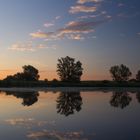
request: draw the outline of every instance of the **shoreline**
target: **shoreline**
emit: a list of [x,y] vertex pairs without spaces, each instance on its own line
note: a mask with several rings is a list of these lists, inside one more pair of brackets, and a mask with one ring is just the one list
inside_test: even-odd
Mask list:
[[4,88],[0,87],[0,91],[2,92],[3,91],[20,92],[34,92],[39,91],[37,92],[41,91],[39,92],[44,91],[49,92],[53,91],[51,92],[57,92],[61,91],[66,92],[70,92],[68,91],[73,92],[78,91],[82,92],[86,91],[84,92],[96,91],[94,92],[99,91],[108,92],[115,91],[122,92],[120,91],[127,92],[136,92],[134,91],[140,92],[140,87],[8,87]]

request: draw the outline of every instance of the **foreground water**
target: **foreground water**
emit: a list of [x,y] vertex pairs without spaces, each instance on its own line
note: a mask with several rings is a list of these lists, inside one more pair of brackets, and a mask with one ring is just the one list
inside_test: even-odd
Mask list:
[[0,94],[0,140],[140,140],[140,92],[136,91],[132,92],[126,91],[77,91],[72,91],[67,91],[49,92],[41,91],[20,92],[10,91],[5,92],[1,90]]

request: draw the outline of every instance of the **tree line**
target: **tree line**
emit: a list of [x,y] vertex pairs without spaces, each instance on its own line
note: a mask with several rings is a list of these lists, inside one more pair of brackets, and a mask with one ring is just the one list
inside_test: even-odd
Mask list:
[[[64,57],[60,57],[62,58],[58,59],[57,68],[57,73],[61,81],[66,82],[79,82],[81,81],[81,77],[83,73],[82,63],[80,61],[76,61],[75,58],[72,58],[68,56]],[[21,68],[23,68],[23,72],[19,72],[13,75],[9,75],[3,80],[6,81],[38,81],[40,76],[39,75],[39,70],[34,67],[30,65],[26,65]],[[132,75],[132,73],[128,67],[122,64],[120,65],[116,65],[111,67],[110,70],[109,69],[113,81],[121,82],[122,81],[128,81],[129,79]],[[139,81],[140,81],[140,70],[139,70],[136,75],[136,78],[132,80]],[[55,81],[57,80],[56,78]]]

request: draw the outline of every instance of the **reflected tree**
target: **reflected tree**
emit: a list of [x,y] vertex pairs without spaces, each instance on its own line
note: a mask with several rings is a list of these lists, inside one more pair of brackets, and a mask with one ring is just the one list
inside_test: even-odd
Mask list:
[[122,109],[129,105],[129,103],[130,103],[132,99],[127,92],[114,92],[111,98],[110,102],[111,106],[121,108]]
[[140,92],[137,92],[136,95],[137,100],[140,104]]
[[16,98],[20,98],[23,99],[22,105],[25,106],[30,106],[37,102],[38,100],[39,93],[37,92],[14,92],[8,91],[7,90],[6,95],[12,95],[16,97]]
[[58,98],[57,99],[57,113],[59,113],[63,115],[68,116],[72,114],[74,114],[75,111],[79,112],[81,109],[82,101],[82,97],[80,96],[80,92],[61,92]]

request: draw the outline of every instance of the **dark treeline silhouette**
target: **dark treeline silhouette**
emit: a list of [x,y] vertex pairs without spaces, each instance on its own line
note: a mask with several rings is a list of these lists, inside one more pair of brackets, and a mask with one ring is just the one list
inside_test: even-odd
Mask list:
[[4,80],[7,81],[14,81],[12,80],[17,81],[38,81],[39,77],[39,73],[38,75],[39,72],[36,68],[30,65],[26,65],[21,68],[23,68],[23,72],[20,73],[20,72],[17,73],[12,76],[11,75],[6,77]]
[[42,87],[48,86],[57,87],[65,87],[69,86],[74,87],[72,86],[79,87],[140,87],[140,69],[137,73],[135,79],[130,79],[130,78],[132,75],[132,73],[128,67],[122,64],[113,66],[109,69],[112,78],[112,82],[111,80],[106,80],[94,81],[96,80],[88,81],[81,81],[81,77],[83,73],[82,63],[80,61],[76,61],[75,59],[68,56],[67,56],[59,59],[58,58],[57,69],[56,71],[60,79],[60,81],[55,78],[54,77],[52,81],[50,81],[46,78],[43,80],[39,80],[39,70],[33,66],[29,65],[25,65],[21,68],[23,68],[23,72],[17,72],[16,74],[12,75],[8,75],[5,79],[1,80],[0,81],[0,87],[37,87],[35,86]]
[[58,98],[57,99],[57,112],[63,115],[68,116],[72,114],[74,114],[75,111],[79,112],[81,110],[82,102],[82,97],[80,96],[80,92],[61,92]]
[[6,91],[5,94],[7,95],[11,95],[17,98],[23,99],[22,105],[25,106],[30,106],[37,102],[38,100],[39,93],[37,92],[32,92],[34,91],[30,92],[16,92]]

